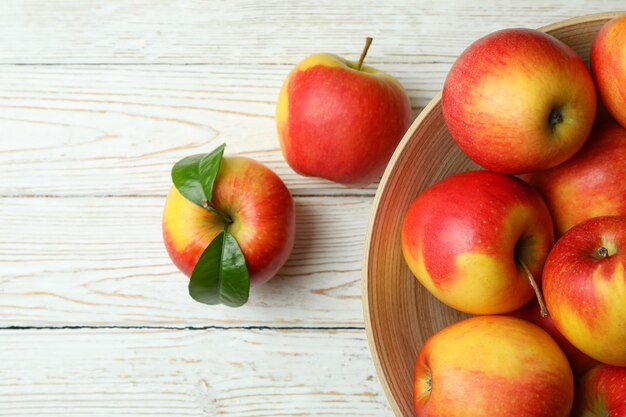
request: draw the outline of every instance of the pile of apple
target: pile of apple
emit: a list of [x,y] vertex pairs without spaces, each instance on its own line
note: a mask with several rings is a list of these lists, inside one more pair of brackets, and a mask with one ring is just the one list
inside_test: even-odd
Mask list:
[[[448,306],[477,316],[452,325],[431,336],[419,351],[414,373],[414,403],[416,416],[472,417],[477,416],[598,416],[626,416],[626,15],[609,21],[596,36],[591,50],[591,74],[582,59],[565,44],[545,33],[524,29],[508,29],[490,34],[469,46],[452,67],[443,87],[442,110],[449,132],[462,151],[486,170],[460,173],[440,181],[421,193],[408,208],[402,227],[402,251],[411,271],[430,293]],[[596,90],[609,115],[596,108]],[[582,378],[574,396],[574,377]]]

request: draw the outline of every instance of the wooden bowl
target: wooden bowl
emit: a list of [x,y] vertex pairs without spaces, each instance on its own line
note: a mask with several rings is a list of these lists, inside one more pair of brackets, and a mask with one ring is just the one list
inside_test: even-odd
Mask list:
[[[419,115],[407,132],[393,155],[382,179],[374,201],[366,237],[363,267],[363,297],[364,315],[369,343],[376,369],[391,406],[397,416],[414,416],[413,405],[413,372],[415,360],[422,343],[436,331],[467,316],[448,307],[434,298],[412,275],[402,256],[400,238],[403,217],[410,204],[418,194],[434,183],[452,174],[478,167],[460,151],[451,138],[444,123],[441,107],[441,94],[438,94]],[[624,12],[614,12],[579,17],[540,28],[569,45],[587,62],[593,38],[602,25],[607,21]]]

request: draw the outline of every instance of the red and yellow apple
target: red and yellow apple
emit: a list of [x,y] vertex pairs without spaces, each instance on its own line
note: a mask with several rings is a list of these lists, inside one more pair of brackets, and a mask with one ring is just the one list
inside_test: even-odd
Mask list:
[[[293,247],[295,232],[295,208],[291,194],[281,179],[271,170],[259,162],[243,157],[223,157],[220,168],[213,187],[212,205],[232,221],[227,230],[233,235],[244,254],[252,285],[262,283],[272,278],[286,261]],[[167,197],[163,213],[162,228],[165,245],[168,252],[175,265],[189,277],[200,256],[210,243],[226,227],[226,220],[219,215],[203,208],[186,199],[176,188],[172,187]]]
[[626,14],[615,18],[606,23],[600,30],[595,37],[591,48],[590,61],[593,75],[601,101],[610,113],[622,126],[626,128]]
[[626,130],[613,121],[606,121],[594,127],[589,138],[581,150],[564,163],[548,170],[530,174],[526,180],[541,193],[551,212],[556,231],[559,236],[577,224],[594,217],[614,215],[626,216]]
[[414,404],[416,417],[482,417],[505,416],[528,417],[565,417],[569,415],[573,399],[573,376],[566,358],[554,340],[544,331],[537,326],[521,319],[504,316],[480,316],[461,321],[443,329],[429,338],[421,348],[416,362],[414,376]]
[[543,274],[543,292],[548,309],[559,331],[578,349],[600,362],[617,366],[626,366],[626,217],[610,216],[593,218],[572,228],[556,242],[546,261]]
[[527,184],[517,178],[485,171],[474,171],[454,175],[434,184],[415,199],[406,213],[402,227],[401,241],[404,258],[414,275],[434,296],[451,307],[472,314],[496,314],[510,312],[526,304],[534,295],[526,267],[538,281],[548,253],[553,244],[553,227],[548,209],[539,194]]
[[391,76],[366,65],[360,67],[355,63],[331,54],[315,54],[298,63],[285,80],[278,99],[276,113],[277,130],[283,155],[290,166],[297,172],[303,175],[323,178],[350,186],[364,186],[378,179],[381,175],[394,150],[411,123],[411,107],[409,99],[401,84]]
[[550,335],[557,343],[567,358],[569,362],[575,377],[581,376],[590,369],[598,364],[598,362],[582,352],[569,342],[559,331],[555,325],[552,316],[542,317],[540,313],[540,306],[536,300],[531,300],[529,303],[520,309],[510,313],[511,316],[520,318],[528,321],[540,327]]
[[587,372],[576,387],[574,404],[571,417],[626,417],[626,368],[604,365],[600,365]]
[[565,161],[581,148],[591,130],[596,110],[596,94],[592,78],[583,60],[568,46],[551,36],[535,30],[525,29],[505,29],[483,37],[468,47],[453,65],[445,81],[442,94],[442,110],[447,127],[458,146],[475,162],[492,171],[509,174],[518,174],[548,169]]

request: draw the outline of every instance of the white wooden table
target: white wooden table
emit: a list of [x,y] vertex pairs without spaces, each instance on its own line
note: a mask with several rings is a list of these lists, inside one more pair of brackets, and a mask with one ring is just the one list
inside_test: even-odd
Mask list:
[[[396,76],[409,91],[416,114],[437,91],[456,56],[473,40],[496,29],[517,26],[536,27],[577,15],[625,8],[623,0],[583,1],[388,1],[315,2],[199,1],[97,1],[1,0],[0,11],[0,416],[386,416],[391,414],[371,362],[364,329],[360,298],[360,267],[363,239],[375,186],[353,190],[293,173],[280,156],[273,119],[275,102],[282,81],[294,64],[310,53],[326,51],[357,58],[366,35],[375,37],[366,62]],[[160,218],[172,163],[186,155],[208,151],[225,141],[228,152],[254,157],[272,167],[289,185],[297,204],[297,239],[293,255],[275,280],[254,290],[248,305],[238,309],[199,305],[187,295],[186,280],[170,262],[161,240]]]

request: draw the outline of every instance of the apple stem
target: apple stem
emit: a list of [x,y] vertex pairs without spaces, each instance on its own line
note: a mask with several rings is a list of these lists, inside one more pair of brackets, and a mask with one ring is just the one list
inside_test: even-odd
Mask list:
[[204,208],[222,218],[223,221],[228,225],[233,223],[233,220],[229,217],[220,211],[215,208],[210,204],[208,200],[203,200],[202,203],[203,208]]
[[374,38],[368,37],[367,36],[364,48],[361,54],[358,62],[357,69],[358,70],[360,71],[364,60],[367,54],[369,48]]
[[522,260],[518,258],[517,260],[527,274],[529,280],[532,287],[534,291],[540,307],[540,311],[541,317],[547,317],[549,313],[544,301],[542,294],[531,272],[527,266]]
[[603,259],[608,257],[609,256],[609,252],[608,251],[605,247],[601,246],[602,247],[597,248],[596,252],[600,259]]

